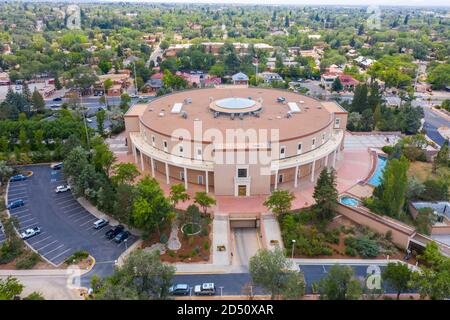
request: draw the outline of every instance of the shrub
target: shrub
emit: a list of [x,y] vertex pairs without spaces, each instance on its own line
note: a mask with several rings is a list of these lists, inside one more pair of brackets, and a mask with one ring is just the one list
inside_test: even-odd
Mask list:
[[209,241],[204,241],[203,246],[203,247],[205,250],[209,250],[210,246]]
[[392,241],[392,231],[390,230],[388,230],[385,235],[385,239],[388,241]]
[[166,234],[162,234],[160,237],[160,241],[162,244],[166,244],[168,242],[168,238]]
[[30,269],[34,267],[39,261],[39,259],[40,259],[38,254],[34,252],[27,254],[19,258],[16,263],[16,268],[19,269]]
[[168,250],[167,254],[171,257],[175,257],[175,252],[172,250]]
[[87,258],[88,258],[89,254],[87,251],[76,251],[76,252],[71,255],[73,256],[68,257],[65,261],[66,264],[74,264],[78,263],[83,260]]
[[382,149],[383,152],[389,155],[393,152],[393,147],[388,145],[387,146],[383,146]]
[[379,249],[377,243],[367,237],[363,236],[356,239],[356,249],[361,256],[364,257],[374,257],[378,256],[379,252]]

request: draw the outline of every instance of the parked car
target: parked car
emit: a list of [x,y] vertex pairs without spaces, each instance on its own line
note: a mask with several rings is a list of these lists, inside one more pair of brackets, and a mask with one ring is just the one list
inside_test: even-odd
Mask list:
[[62,163],[58,163],[52,166],[52,169],[55,170],[61,170],[63,167],[63,163],[61,162]]
[[98,229],[97,230],[102,228],[109,224],[109,221],[105,219],[100,219],[94,222],[94,229]]
[[40,227],[34,227],[32,228],[26,229],[25,231],[21,233],[21,238],[25,240],[30,238],[36,235],[40,234],[41,230]]
[[55,192],[58,193],[66,192],[67,191],[71,190],[71,189],[70,185],[60,185],[55,188]]
[[57,97],[52,100],[54,101],[62,101],[62,98],[61,97]]
[[196,285],[194,288],[194,294],[197,295],[214,295],[215,293],[215,287],[214,283],[204,283],[201,285]]
[[123,231],[116,235],[116,238],[115,236],[114,240],[116,243],[120,243],[127,239],[130,235],[130,232],[128,231]]
[[7,208],[8,210],[20,207],[24,205],[25,203],[22,199],[18,199],[18,200],[13,201],[8,204]]
[[22,174],[18,174],[16,175],[15,175],[10,178],[10,182],[21,181],[28,179],[26,178],[28,177]]
[[94,121],[92,119],[88,118],[86,118],[86,120],[88,123],[92,123]]
[[186,284],[174,284],[176,285],[172,285],[169,289],[169,293],[172,295],[189,295],[190,291],[189,286]]
[[283,97],[278,97],[277,100],[277,102],[282,103],[286,101],[287,100]]
[[117,235],[124,230],[124,226],[122,225],[117,225],[106,232],[105,235],[108,239],[112,239],[116,237],[116,235]]

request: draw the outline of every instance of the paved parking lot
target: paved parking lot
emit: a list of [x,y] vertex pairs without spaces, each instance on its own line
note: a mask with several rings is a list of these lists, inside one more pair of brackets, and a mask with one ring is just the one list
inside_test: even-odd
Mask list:
[[108,227],[98,230],[93,229],[93,223],[97,218],[85,210],[76,200],[70,192],[56,194],[54,190],[57,186],[65,183],[60,171],[53,170],[47,165],[23,168],[34,172],[33,176],[24,181],[10,183],[8,194],[8,202],[22,198],[25,202],[24,206],[10,210],[10,214],[18,219],[21,233],[28,228],[37,226],[41,227],[41,234],[25,240],[48,261],[57,266],[64,262],[64,260],[78,250],[87,250],[96,260],[102,273],[111,271],[115,259],[138,238],[131,236],[127,241],[119,244],[105,238],[104,233],[109,229]]
[[[344,143],[345,150],[357,150],[371,148],[381,148],[386,145],[393,145],[399,140],[398,136],[386,134],[366,135],[354,135],[346,134],[345,138]],[[388,142],[386,138],[390,140]]]

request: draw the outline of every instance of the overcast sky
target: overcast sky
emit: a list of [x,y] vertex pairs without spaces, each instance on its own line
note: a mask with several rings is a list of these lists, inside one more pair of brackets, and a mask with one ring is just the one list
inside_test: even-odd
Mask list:
[[116,0],[114,1],[129,2],[159,2],[182,3],[218,3],[233,4],[240,3],[251,4],[270,5],[276,4],[283,5],[281,4],[298,5],[363,5],[384,5],[393,6],[397,5],[408,6],[450,6],[449,0],[308,0],[256,0],[162,0]]

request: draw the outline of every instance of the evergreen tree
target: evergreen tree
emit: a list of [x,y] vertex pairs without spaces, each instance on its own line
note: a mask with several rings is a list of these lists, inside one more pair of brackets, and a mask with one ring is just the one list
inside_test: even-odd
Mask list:
[[35,89],[32,95],[31,102],[34,108],[39,112],[43,111],[45,108],[45,102],[41,94],[40,94],[36,88]]
[[336,78],[333,83],[331,88],[333,92],[338,92],[342,91],[343,87],[343,86],[341,82],[339,77],[336,77]]
[[380,88],[377,82],[373,81],[370,86],[369,93],[370,91],[370,93],[367,100],[367,104],[370,109],[374,112],[377,106],[382,104],[382,94],[380,90]]
[[352,101],[351,108],[352,111],[362,113],[367,107],[368,109],[368,88],[366,84],[361,84],[355,87],[354,96]]
[[317,211],[316,216],[319,221],[324,224],[332,219],[335,213],[336,207],[338,203],[338,192],[336,188],[336,174],[334,169],[329,170],[325,167],[321,172],[315,187],[313,195],[316,203],[315,208]]
[[31,92],[27,83],[24,83],[22,86],[22,93],[27,101],[27,102],[31,102],[32,96]]

